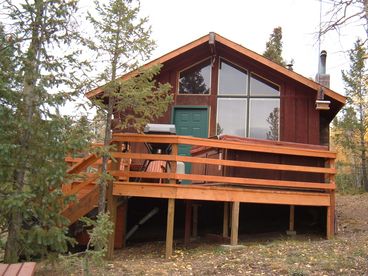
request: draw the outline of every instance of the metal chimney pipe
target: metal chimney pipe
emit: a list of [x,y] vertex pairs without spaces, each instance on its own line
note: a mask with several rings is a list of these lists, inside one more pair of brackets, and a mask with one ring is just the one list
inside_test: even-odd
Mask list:
[[327,52],[324,50],[322,50],[320,54],[320,59],[319,74],[321,75],[325,75],[326,73],[326,64]]

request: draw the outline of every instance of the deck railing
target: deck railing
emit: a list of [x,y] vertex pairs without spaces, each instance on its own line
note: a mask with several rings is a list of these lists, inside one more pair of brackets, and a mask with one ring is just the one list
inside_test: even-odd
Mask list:
[[[154,179],[174,184],[180,181],[190,181],[192,185],[225,185],[250,188],[255,187],[261,188],[311,190],[325,191],[329,192],[335,189],[334,176],[336,172],[334,165],[336,153],[327,150],[311,148],[308,144],[304,148],[300,146],[278,143],[281,145],[257,142],[249,142],[245,143],[234,141],[226,141],[185,136],[163,135],[125,134],[115,134],[112,142],[125,145],[125,152],[113,152],[112,156],[117,159],[122,159],[126,162],[142,162],[146,160],[166,162],[170,165],[166,171],[126,170],[114,170],[109,173],[117,178],[121,177],[125,179],[124,183],[143,182]],[[223,175],[209,175],[206,169],[199,174],[197,169],[189,174],[177,173],[176,168],[177,162],[190,163],[194,166],[217,166],[221,168],[236,168],[257,170],[278,172],[282,174],[293,173],[295,178],[291,180],[284,180],[281,176],[276,179],[264,178],[253,178],[250,172],[249,177],[240,177],[229,174]],[[259,162],[235,160],[228,160],[220,156],[218,159],[208,157],[205,153],[211,151],[219,151],[228,150],[255,154],[266,154],[270,156],[284,156],[283,160],[293,157],[317,160],[308,165],[290,164],[284,164],[272,162]],[[142,146],[128,147],[132,144],[170,144],[172,148],[171,154],[163,154],[141,153]],[[178,154],[179,145],[189,145],[199,148],[197,156],[182,156]],[[299,179],[315,179],[317,174],[320,181],[298,180],[298,174],[304,176]],[[140,151],[134,151],[137,147]]]

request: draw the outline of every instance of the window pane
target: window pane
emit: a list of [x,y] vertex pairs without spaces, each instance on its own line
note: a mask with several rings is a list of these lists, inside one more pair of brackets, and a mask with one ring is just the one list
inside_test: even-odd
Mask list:
[[246,95],[247,89],[247,74],[246,70],[240,68],[225,61],[221,60],[220,62],[219,79],[219,90],[218,94],[223,95]]
[[249,125],[249,137],[272,140],[279,140],[279,99],[250,99],[250,111],[249,118],[250,116]]
[[250,95],[253,96],[278,96],[280,95],[279,88],[277,85],[270,82],[256,75],[252,74],[251,73],[250,88]]
[[184,94],[209,94],[210,88],[211,70],[210,59],[203,62],[181,72],[179,76],[179,93]]
[[247,100],[245,99],[223,98],[218,99],[217,131],[217,135],[224,134],[240,136],[244,137],[246,132],[246,128]]

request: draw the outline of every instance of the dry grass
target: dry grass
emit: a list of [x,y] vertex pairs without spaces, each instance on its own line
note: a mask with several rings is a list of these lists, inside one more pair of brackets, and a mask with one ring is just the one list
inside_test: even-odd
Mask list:
[[[334,240],[326,240],[316,237],[301,236],[297,235],[294,239],[286,237],[271,237],[268,241],[263,239],[258,242],[250,241],[243,241],[244,248],[233,250],[224,249],[219,244],[207,243],[203,240],[199,243],[193,243],[190,248],[185,248],[179,245],[175,248],[173,257],[169,260],[164,260],[164,242],[158,242],[141,244],[116,252],[114,260],[110,262],[104,268],[92,268],[92,275],[292,275],[296,276],[305,275],[368,275],[368,194],[350,196],[346,195],[337,197],[337,208],[339,233]],[[61,275],[62,271],[51,271],[44,268],[39,270],[40,275]],[[80,271],[75,271],[74,275],[81,274]]]

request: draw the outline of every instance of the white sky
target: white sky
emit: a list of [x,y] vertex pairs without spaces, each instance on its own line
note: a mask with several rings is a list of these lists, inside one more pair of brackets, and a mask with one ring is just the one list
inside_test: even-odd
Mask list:
[[[265,49],[266,42],[275,27],[281,26],[283,31],[283,56],[286,61],[294,59],[294,70],[304,76],[314,78],[318,68],[319,47],[316,34],[319,30],[320,6],[319,0],[258,0],[254,1],[246,0],[165,0],[141,0],[141,10],[142,16],[148,16],[153,31],[152,38],[157,42],[157,47],[151,59],[156,58],[169,52],[213,31],[249,49],[261,54]],[[321,41],[321,49],[328,51],[327,62],[327,71],[331,76],[331,88],[337,92],[344,94],[343,84],[341,80],[341,69],[348,70],[349,60],[345,51],[351,49],[358,36],[364,37],[364,31],[362,27],[350,26],[343,29],[340,37],[336,32],[332,32]],[[330,0],[322,0],[322,15],[330,8]]]

